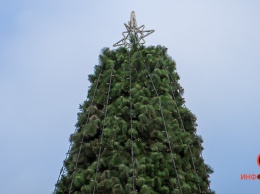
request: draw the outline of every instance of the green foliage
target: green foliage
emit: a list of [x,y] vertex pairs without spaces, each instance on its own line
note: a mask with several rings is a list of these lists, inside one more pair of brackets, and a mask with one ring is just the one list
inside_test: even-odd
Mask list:
[[165,151],[167,148],[167,146],[161,142],[156,142],[154,143],[153,143],[150,145],[150,149],[153,151],[157,151],[157,152],[161,151]]
[[186,194],[191,194],[191,189],[189,185],[190,184],[184,183],[182,186],[183,192]]
[[152,194],[156,194],[156,193],[152,188],[147,185],[143,185],[140,191],[140,194],[149,194],[147,193]]
[[123,188],[121,184],[117,184],[113,186],[112,189],[112,194],[125,194],[126,193]]
[[[167,48],[161,46],[142,47],[135,47],[128,52],[124,47],[116,50],[102,49],[99,59],[99,64],[95,66],[94,74],[89,75],[90,87],[88,93],[88,99],[81,105],[76,126],[76,133],[70,136],[72,146],[69,155],[64,164],[66,173],[57,184],[56,194],[68,194],[70,184],[73,176],[72,193],[77,194],[85,194],[92,193],[95,185],[96,193],[109,194],[154,194],[158,193],[169,194],[180,194],[180,188],[186,194],[198,193],[198,183],[205,194],[213,194],[213,191],[208,191],[209,181],[209,175],[213,170],[205,164],[200,154],[200,147],[203,141],[201,137],[196,135],[196,118],[189,109],[184,107],[183,89],[178,82],[180,78],[176,71],[176,65],[173,59],[167,55]],[[130,64],[131,66],[132,88],[130,88]],[[195,171],[192,162],[193,157],[198,173]],[[77,161],[77,170],[74,169]],[[179,181],[181,186],[179,189]]]

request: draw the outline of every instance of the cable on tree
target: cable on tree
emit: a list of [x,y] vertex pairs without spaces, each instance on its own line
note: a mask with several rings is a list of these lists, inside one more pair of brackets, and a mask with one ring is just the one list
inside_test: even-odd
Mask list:
[[[176,108],[181,124],[183,130],[186,131],[185,127],[184,126],[183,120],[180,113],[178,105],[178,101],[177,101],[175,96],[174,93],[172,86],[170,86],[172,95],[176,105]],[[192,162],[194,169],[194,170],[196,173],[197,185],[200,192],[201,194],[202,192],[199,184],[198,177],[198,172],[195,165],[194,161],[194,157],[191,150],[190,145],[187,146],[190,148],[188,148],[191,155]],[[172,77],[164,63],[163,64],[165,71],[166,69],[167,74],[166,74],[168,79],[170,83],[173,83],[176,88],[176,92],[181,96],[181,95],[177,89],[177,84]],[[191,121],[192,125],[194,129],[194,133],[196,137],[197,136],[196,132],[195,125],[191,117],[189,117]],[[200,155],[203,160],[201,144],[198,139]],[[205,165],[203,165],[205,173],[206,174],[207,174]],[[160,60],[162,60],[161,56],[159,55]],[[186,109],[187,108],[185,104],[183,105]]]
[[[168,144],[171,154],[172,158],[173,165],[175,170],[176,176],[178,183],[178,184],[181,194],[183,194],[182,188],[181,185],[179,176],[177,170],[176,165],[173,154],[171,143],[169,137],[168,131],[166,125],[164,115],[162,109],[161,101],[159,95],[155,86],[152,78],[149,72],[149,70],[143,61],[144,60],[141,60],[146,69],[148,73],[148,77],[149,77],[155,91],[156,95],[157,96],[160,108],[161,115],[163,120],[164,129],[166,133]],[[141,53],[141,59],[143,58]]]
[[[184,126],[183,121],[181,117],[177,102],[176,98],[174,94],[174,92],[172,88],[173,87],[170,87],[173,98],[175,103],[178,116],[181,123],[181,125],[183,130],[186,131],[185,127]],[[190,145],[188,145],[188,147],[191,157],[193,167],[196,174],[197,184],[198,188],[200,193],[202,193],[199,183],[198,179],[198,175],[196,167],[194,161],[193,157],[194,157],[190,148]],[[165,65],[166,64],[163,64],[165,69],[167,73],[166,75],[170,83],[171,83],[171,81],[168,74],[169,74],[169,73]]]
[[133,136],[132,117],[132,90],[131,92],[132,88],[132,67],[130,53],[129,51],[129,60],[130,76],[129,80],[130,84],[129,90],[130,96],[130,120],[131,136],[131,151],[132,167],[132,176],[133,176],[132,178],[133,194],[135,193],[135,172],[134,155],[133,143],[134,139]]
[[[75,166],[74,171],[73,173],[71,182],[69,190],[69,194],[71,194],[72,190],[73,180],[74,182],[75,173],[77,169],[78,162],[81,152],[83,144],[84,138],[86,132],[84,132],[80,143],[80,147],[79,152],[78,152]],[[96,81],[96,86],[94,92],[91,102],[90,106],[92,106],[96,93],[98,86],[98,85],[102,71],[102,67],[101,69],[98,77],[97,83]],[[88,123],[90,115],[90,111],[89,110],[86,122],[86,124]]]
[[98,159],[96,167],[96,171],[95,176],[94,185],[93,194],[94,194],[96,190],[96,186],[97,172],[100,170],[98,169],[101,155],[102,146],[104,134],[104,131],[106,119],[107,114],[108,104],[111,86],[112,75],[113,71],[113,66],[111,69],[110,79],[107,97],[106,107],[105,111],[105,115],[104,119],[102,132],[101,137],[99,151],[98,155]]
[[[66,156],[63,162],[63,165],[60,171],[57,182],[56,181],[54,192],[52,193],[55,193],[57,189],[57,186],[56,186],[58,182],[59,182],[61,177],[64,173],[64,164],[67,159],[70,152],[72,146],[72,142],[71,142],[68,150],[66,154]],[[74,133],[72,134],[75,134],[77,130],[75,129]]]

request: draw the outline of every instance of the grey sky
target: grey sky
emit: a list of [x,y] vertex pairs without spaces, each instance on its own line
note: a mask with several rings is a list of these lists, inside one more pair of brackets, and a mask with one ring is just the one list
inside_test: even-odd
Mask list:
[[244,1],[240,0],[184,1],[169,0],[159,1],[152,0],[76,1],[58,0],[54,1],[12,0],[8,1],[0,0],[0,131],[0,151],[1,155],[0,166],[0,194],[44,194],[52,192],[69,145],[68,137],[73,132],[79,105],[86,99],[89,83],[86,77],[93,72],[94,65],[98,63],[98,54],[103,47],[109,47],[122,38],[123,24],[128,21],[132,10],[136,12],[138,25],[145,24],[147,29],[155,29],[155,33],[146,38],[146,45],[163,45],[168,47],[168,52],[177,63],[177,71],[181,78],[180,84],[185,88],[184,96],[188,107],[198,118],[198,134],[202,135],[205,149],[203,153],[205,160],[215,171],[211,178],[211,187],[218,194],[258,194],[260,189],[260,181],[240,181],[240,174],[259,174],[260,170],[256,163],[256,158],[260,151],[259,131],[260,111],[259,101],[260,97],[260,59],[259,55],[260,47],[260,2],[255,0]]

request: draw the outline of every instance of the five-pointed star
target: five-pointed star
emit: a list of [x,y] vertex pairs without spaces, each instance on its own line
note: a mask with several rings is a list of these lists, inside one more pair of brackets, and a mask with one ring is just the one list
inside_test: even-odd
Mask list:
[[145,26],[143,25],[139,27],[137,27],[137,24],[135,16],[135,12],[133,10],[130,17],[130,23],[129,21],[127,26],[127,24],[124,24],[127,30],[121,34],[125,37],[113,45],[114,47],[119,46],[123,46],[123,45],[127,48],[131,47],[132,43],[130,41],[131,37],[136,36],[137,40],[137,44],[145,44],[145,42],[144,38],[154,32],[154,30],[144,30]]

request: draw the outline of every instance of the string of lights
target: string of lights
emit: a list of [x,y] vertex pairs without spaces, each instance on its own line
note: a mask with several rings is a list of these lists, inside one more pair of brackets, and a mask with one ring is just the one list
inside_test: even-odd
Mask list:
[[[77,169],[78,163],[82,148],[85,134],[87,132],[84,132],[81,140],[80,145],[79,152],[78,152],[76,161],[74,171],[72,175],[72,178],[69,190],[69,194],[71,194],[72,190],[72,186],[74,181],[75,173]],[[91,102],[90,106],[92,106],[95,97],[99,82],[102,71],[102,69],[101,69],[97,80],[96,85],[93,96]],[[86,126],[88,123],[90,115],[90,111],[89,110],[86,122]]]
[[159,103],[160,110],[162,119],[163,119],[164,130],[165,130],[166,135],[169,149],[170,149],[172,160],[175,171],[178,184],[181,194],[183,194],[183,193],[180,181],[179,175],[177,171],[176,164],[176,162],[175,162],[173,153],[171,144],[170,139],[168,132],[168,130],[166,126],[165,120],[162,108],[160,97],[154,84],[151,74],[150,74],[148,69],[146,65],[143,61],[142,58],[143,60],[142,53],[141,56],[141,61],[142,61],[144,66],[148,73],[148,77],[150,78],[150,82],[152,83],[153,87],[154,90],[158,99]]
[[[173,88],[171,84],[170,87],[173,99],[175,103],[177,112],[181,125],[181,126],[184,131],[186,131],[185,126],[184,128],[183,120],[180,113],[176,98],[174,94]],[[191,157],[193,167],[196,174],[196,179],[198,188],[200,193],[202,192],[199,184],[198,177],[198,173],[196,172],[198,172],[195,165],[194,161],[194,157],[190,147],[190,145],[188,145],[188,147]],[[172,83],[169,77],[169,73],[167,68],[163,62],[163,64],[164,68],[167,73],[166,75],[170,83]]]
[[103,143],[104,131],[106,119],[108,107],[108,103],[110,98],[110,94],[111,84],[112,78],[113,68],[111,68],[110,79],[109,86],[107,94],[107,100],[105,110],[105,114],[103,123],[103,127],[101,137],[99,151],[98,155],[98,159],[96,167],[96,171],[95,175],[94,184],[93,194],[94,194],[96,190],[97,180],[97,174],[99,170],[99,164],[101,156],[101,152],[103,144],[101,143]]
[[[173,87],[171,84],[170,87],[173,99],[174,99],[178,116],[179,116],[179,121],[180,119],[181,125],[183,130],[186,131],[185,127],[184,126],[183,120],[180,113],[178,105],[178,100],[177,102],[176,97],[174,93]],[[176,81],[172,78],[171,74],[168,70],[168,69],[164,63],[162,63],[167,74],[166,73],[169,82],[174,85],[174,86],[176,89],[175,91],[177,92],[180,97],[182,95],[179,93]],[[199,184],[198,177],[198,170],[196,168],[194,160],[194,156],[191,150],[190,145],[188,145],[188,148],[191,156],[193,168],[196,173],[197,185],[200,192],[201,193],[202,193],[201,188]],[[192,124],[193,130],[194,128],[194,134],[196,138],[197,136],[195,126],[195,124],[191,117],[190,116],[190,120]],[[199,145],[200,156],[203,160],[202,151],[202,146],[199,140],[197,138],[197,141]],[[206,169],[206,168],[203,164],[204,168],[203,167],[205,174],[207,174]],[[158,55],[160,59],[161,62],[162,60],[162,59],[160,55]],[[186,109],[187,108],[185,104],[183,105]],[[208,189],[210,190],[209,187]]]

